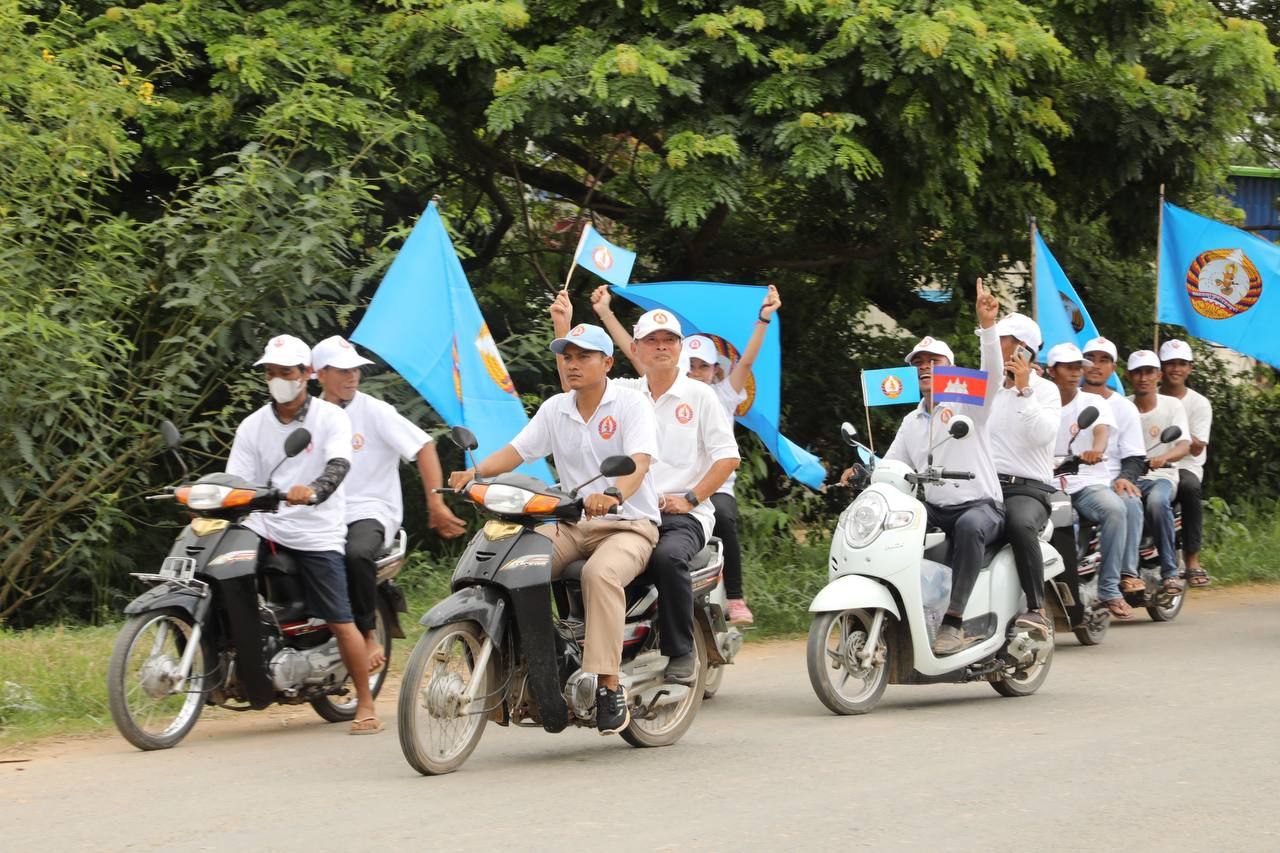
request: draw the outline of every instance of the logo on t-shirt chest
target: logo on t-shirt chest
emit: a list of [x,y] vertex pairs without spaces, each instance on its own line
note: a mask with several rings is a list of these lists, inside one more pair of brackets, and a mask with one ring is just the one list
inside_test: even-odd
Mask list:
[[1160,430],[1158,426],[1153,424],[1149,429],[1148,433],[1150,437],[1155,438],[1159,436]]
[[365,445],[365,437],[360,433],[354,433],[352,439],[352,447],[353,451],[361,451]]
[[609,440],[615,435],[618,427],[617,421],[611,416],[607,416],[598,423],[598,432],[602,439]]
[[693,407],[686,403],[682,403],[676,407],[674,414],[675,420],[679,423],[683,425],[690,423],[694,418],[694,412]]

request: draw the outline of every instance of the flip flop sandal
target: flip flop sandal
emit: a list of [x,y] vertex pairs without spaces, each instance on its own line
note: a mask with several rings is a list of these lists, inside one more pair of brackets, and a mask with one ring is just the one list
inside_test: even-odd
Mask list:
[[1212,580],[1205,570],[1201,569],[1188,569],[1186,572],[1187,581],[1189,586],[1195,588],[1203,588],[1212,585]]
[[354,720],[349,729],[349,735],[371,735],[383,731],[384,726],[376,716],[370,716]]
[[1134,618],[1133,610],[1121,597],[1100,602],[1101,606],[1108,610],[1114,618],[1122,620],[1129,620]]
[[1182,593],[1184,590],[1183,582],[1175,577],[1167,578],[1162,581],[1162,591],[1170,595],[1176,595]]
[[1144,582],[1139,578],[1131,576],[1123,576],[1120,581],[1120,588],[1122,593],[1137,592],[1144,592],[1146,588]]

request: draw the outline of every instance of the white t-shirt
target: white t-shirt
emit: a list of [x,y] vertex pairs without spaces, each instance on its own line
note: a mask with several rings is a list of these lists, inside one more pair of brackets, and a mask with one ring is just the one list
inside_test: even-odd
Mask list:
[[1136,407],[1129,399],[1117,393],[1113,393],[1108,397],[1104,398],[1110,405],[1112,415],[1116,424],[1109,437],[1105,463],[1110,480],[1114,481],[1120,473],[1122,459],[1133,456],[1145,456],[1146,449],[1142,439],[1142,427],[1140,417]]
[[[309,485],[322,474],[328,460],[338,458],[351,461],[352,434],[350,421],[342,409],[321,399],[311,397],[299,418],[287,424],[281,424],[270,403],[253,413],[238,426],[225,471],[257,485],[266,485],[269,473],[280,463],[271,479],[273,484],[283,492],[295,485]],[[282,502],[277,513],[252,513],[244,525],[267,539],[290,548],[306,551],[344,551],[346,538],[346,480],[324,502],[317,505],[290,506]],[[285,459],[283,448],[286,437],[299,428],[308,429],[312,439],[307,448],[292,459]]]
[[348,524],[365,519],[375,519],[384,527],[384,546],[389,544],[403,521],[403,506],[399,469],[400,463],[414,460],[421,449],[433,440],[430,436],[396,411],[391,404],[358,391],[353,398],[343,409],[350,420],[352,429],[352,465],[344,483],[346,494],[346,519]]
[[[747,399],[748,395],[745,386],[741,391],[734,390],[731,381],[727,378],[711,385],[713,391],[724,408],[729,420],[731,430],[734,423],[738,406]],[[722,486],[718,489],[716,493],[732,495],[737,476],[737,470],[731,473]]]
[[[563,488],[567,490],[579,486],[599,476],[601,464],[608,456],[646,454],[651,458],[650,471],[639,488],[619,509],[617,514],[603,517],[609,519],[660,521],[653,471],[659,457],[658,432],[653,408],[641,394],[620,385],[621,380],[608,380],[604,395],[589,420],[584,420],[578,410],[576,390],[558,394],[544,401],[530,421],[510,443],[525,463],[551,455]],[[602,493],[617,481],[602,477],[585,489],[582,495]]]
[[[646,378],[612,380],[620,386],[637,391],[653,406],[657,420],[659,456],[651,471],[659,495],[684,495],[695,487],[706,475],[714,462],[740,457],[730,421],[712,388],[681,374],[659,400],[653,401]],[[704,541],[709,541],[714,527],[714,507],[709,499],[695,507],[692,514],[703,525]]]
[[[1190,441],[1190,430],[1186,412],[1178,398],[1157,394],[1157,404],[1150,412],[1140,412],[1141,426],[1146,455],[1151,458],[1172,452],[1178,443]],[[1174,466],[1168,466],[1149,471],[1143,479],[1163,479],[1172,482],[1176,490],[1178,483],[1178,469]],[[1173,442],[1161,444],[1158,439],[1162,431],[1170,426],[1178,426],[1181,430],[1181,437]]]
[[[1061,406],[1061,415],[1054,452],[1056,456],[1063,457],[1073,454],[1077,455],[1093,450],[1096,429],[1108,428],[1108,444],[1116,429],[1116,421],[1111,407],[1102,397],[1086,392],[1078,392],[1072,401]],[[1073,496],[1091,485],[1111,485],[1113,479],[1109,471],[1107,461],[1091,465],[1081,465],[1078,474],[1059,477],[1058,487]],[[1094,424],[1083,430],[1078,430],[1077,421],[1080,412],[1091,406],[1096,408],[1099,414]]]
[[1021,397],[1016,387],[1000,388],[991,404],[992,410],[988,423],[992,460],[997,473],[1048,483],[1052,481],[1053,449],[1061,418],[1061,396],[1056,385],[1032,372],[1029,385],[1032,395]]
[[1193,389],[1187,388],[1185,396],[1179,399],[1186,413],[1190,429],[1190,437],[1205,443],[1206,449],[1197,455],[1188,455],[1176,463],[1176,468],[1190,470],[1198,480],[1203,480],[1204,466],[1207,460],[1207,447],[1209,443],[1213,417],[1212,406],[1208,399]]

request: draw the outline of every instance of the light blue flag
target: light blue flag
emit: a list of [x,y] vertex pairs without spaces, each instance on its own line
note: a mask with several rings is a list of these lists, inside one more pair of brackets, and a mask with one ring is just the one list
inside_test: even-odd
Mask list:
[[588,222],[585,226],[575,253],[574,263],[614,285],[623,286],[627,285],[637,256],[635,252],[619,247],[605,240]]
[[917,370],[913,367],[907,366],[873,370],[863,370],[862,375],[865,394],[866,405],[870,407],[904,404],[918,404],[921,398]]
[[1163,206],[1163,222],[1158,273],[1158,321],[1180,325],[1199,338],[1229,347],[1276,367],[1280,364],[1280,247],[1252,234],[1195,214],[1165,202]]
[[[767,291],[767,287],[701,282],[661,282],[610,288],[613,292],[648,310],[663,308],[676,315],[686,336],[697,333],[709,336],[734,360],[747,345]],[[820,459],[779,434],[781,368],[780,321],[775,315],[753,367],[752,377],[747,386],[748,399],[738,408],[737,421],[758,435],[788,476],[816,489],[823,485],[827,473]]]
[[[433,201],[414,227],[382,281],[351,339],[377,353],[422,395],[448,425],[464,425],[475,434],[479,445],[475,453],[477,461],[505,446],[529,420],[485,322],[436,207]],[[541,460],[521,467],[521,471],[549,482],[553,479],[545,462]]]
[[[1042,334],[1043,342],[1040,353],[1043,358],[1053,346],[1063,343],[1074,343],[1082,349],[1087,342],[1100,335],[1082,301],[1060,265],[1037,230],[1034,233],[1035,257],[1035,281],[1036,319]],[[1124,393],[1124,389],[1114,372],[1109,385],[1118,393]]]

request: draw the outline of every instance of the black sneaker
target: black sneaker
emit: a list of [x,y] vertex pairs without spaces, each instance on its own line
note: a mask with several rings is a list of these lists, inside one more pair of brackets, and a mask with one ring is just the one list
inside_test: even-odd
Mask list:
[[670,658],[665,671],[665,681],[685,685],[692,685],[696,679],[697,669],[697,660],[696,655],[692,652],[682,656]]
[[602,686],[598,686],[596,694],[596,721],[599,732],[603,735],[617,733],[625,729],[629,724],[631,718],[624,688],[620,687],[614,691]]

